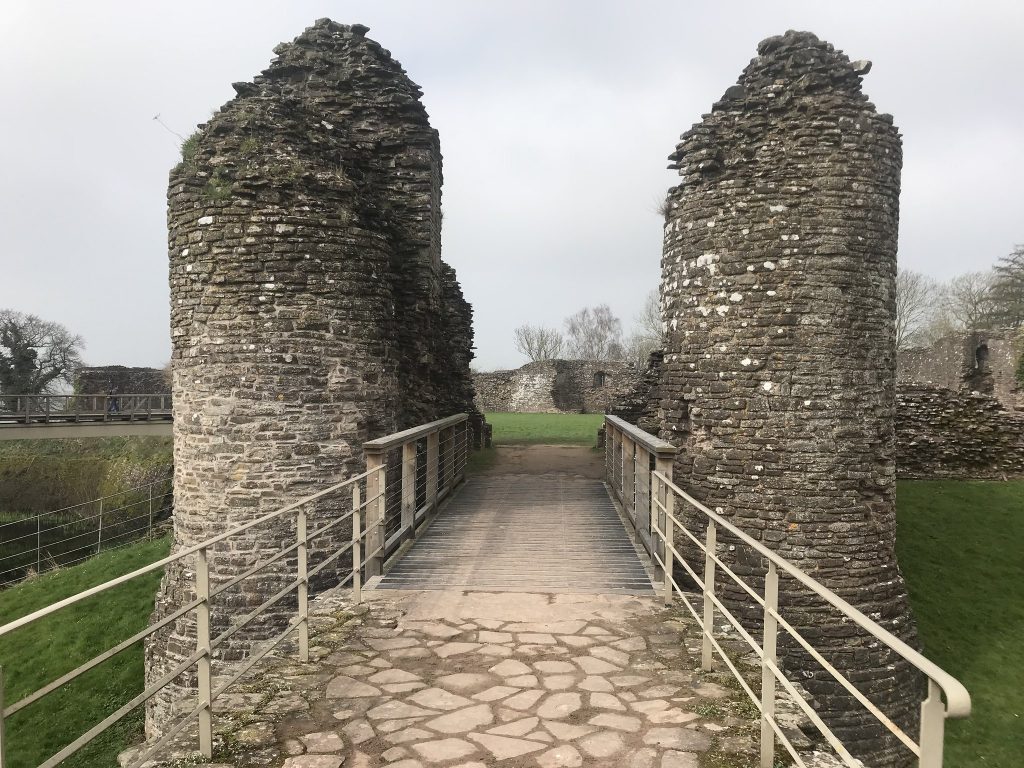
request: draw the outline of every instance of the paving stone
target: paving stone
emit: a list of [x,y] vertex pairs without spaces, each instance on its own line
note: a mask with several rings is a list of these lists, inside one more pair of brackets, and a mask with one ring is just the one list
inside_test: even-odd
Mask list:
[[572,659],[583,671],[589,675],[598,675],[616,672],[620,672],[621,668],[611,664],[606,661],[590,656],[585,656]]
[[545,674],[558,674],[575,673],[576,669],[574,665],[569,662],[554,660],[538,661],[533,665],[536,670]]
[[650,713],[647,717],[650,723],[655,724],[683,724],[698,719],[698,715],[692,712],[686,711],[677,708],[673,708],[663,711]]
[[625,748],[625,743],[621,735],[614,731],[600,731],[582,738],[578,742],[579,748],[589,755],[596,758],[607,758],[620,752]]
[[396,746],[388,749],[381,753],[381,757],[388,762],[394,762],[402,759],[408,756],[408,751],[402,747]]
[[628,702],[634,702],[638,700],[638,696],[634,693],[630,691],[619,691],[617,694],[620,698]]
[[436,687],[421,690],[409,696],[407,700],[424,707],[429,707],[433,709],[452,710],[472,705],[474,702],[466,698]]
[[476,651],[476,653],[489,656],[504,657],[510,657],[513,653],[512,649],[503,645],[489,644],[483,646]]
[[503,760],[517,757],[544,749],[546,744],[534,741],[490,734],[486,733],[482,734],[469,734],[467,738],[480,744],[493,754],[496,759]]
[[600,692],[590,694],[590,706],[594,708],[617,710],[618,711],[625,711],[626,707],[618,698],[611,694]]
[[610,692],[614,690],[614,687],[606,678],[598,676],[588,676],[579,683],[577,687],[585,691],[600,692]]
[[376,723],[375,727],[378,732],[385,734],[401,730],[422,721],[424,717],[416,717],[414,718],[408,718],[389,720],[384,720]]
[[550,720],[543,723],[544,727],[557,739],[564,741],[571,741],[587,735],[597,730],[595,727],[584,725],[576,725],[560,722],[556,720]]
[[673,695],[679,690],[679,686],[659,685],[639,691],[640,698],[660,698],[669,697]]
[[368,665],[370,666],[380,668],[389,668],[393,666],[391,663],[384,659],[380,658],[369,660]]
[[540,690],[527,690],[502,701],[503,706],[519,710],[524,710],[531,707],[540,699],[544,692]]
[[598,641],[592,638],[584,636],[564,636],[561,635],[557,637],[560,642],[570,647],[577,648],[585,648],[595,645]]
[[460,635],[462,631],[444,624],[436,623],[417,624],[411,627],[425,635],[437,638],[446,639]]
[[645,650],[647,646],[646,640],[641,637],[633,637],[611,642],[612,647],[622,651],[631,652]]
[[382,651],[408,648],[419,645],[420,641],[417,639],[409,637],[398,637],[394,638],[376,639],[371,638],[366,640],[367,644],[373,648]]
[[509,686],[494,686],[473,695],[473,699],[486,702],[495,701],[505,698],[520,690],[521,689]]
[[336,720],[343,721],[348,719],[352,717],[355,713],[355,711],[351,709],[341,709],[333,712],[333,716]]
[[481,647],[480,643],[468,642],[449,642],[435,648],[435,652],[442,658],[447,658],[456,655],[468,653]]
[[487,733],[506,736],[524,736],[535,729],[539,723],[539,717],[527,717],[493,728],[488,729]]
[[553,645],[556,643],[555,639],[551,634],[543,633],[520,633],[517,638],[518,642],[522,644],[543,645]]
[[479,690],[491,684],[492,680],[492,676],[481,673],[455,673],[440,677],[435,680],[436,684],[448,689],[458,691],[464,691]]
[[344,757],[333,755],[324,755],[309,755],[292,757],[288,757],[284,763],[283,768],[340,768],[344,761]]
[[390,656],[396,659],[413,659],[424,658],[430,656],[432,652],[428,649],[424,647],[412,647],[391,651]]
[[706,733],[692,729],[675,727],[658,727],[648,730],[643,737],[644,744],[661,747],[665,749],[684,751],[705,751],[710,747],[711,739]]
[[618,687],[633,687],[649,681],[648,677],[627,674],[625,675],[619,675],[608,678],[611,683]]
[[337,752],[345,749],[345,742],[338,734],[333,732],[324,731],[307,734],[300,737],[307,751],[311,753],[326,753]]
[[592,725],[603,728],[609,728],[633,733],[639,731],[641,724],[641,719],[632,716],[609,713],[602,713],[591,718],[588,722]]
[[354,664],[340,668],[339,671],[342,674],[355,677],[359,677],[368,675],[378,671],[376,667],[371,666],[368,664]]
[[348,676],[338,676],[331,680],[328,685],[325,694],[326,698],[355,698],[379,696],[382,693],[380,689],[354,679]]
[[495,630],[501,629],[506,622],[501,620],[485,618],[476,618],[475,623],[479,626],[486,629]]
[[353,743],[358,745],[374,737],[375,735],[373,727],[365,720],[360,719],[348,723],[342,727],[342,731],[346,734]]
[[537,757],[537,762],[541,768],[578,768],[582,765],[583,759],[579,752],[574,746],[567,744],[562,744],[547,751]]
[[434,734],[417,727],[408,727],[385,736],[384,739],[393,744],[397,744],[406,743],[412,741],[420,741],[430,739]]
[[412,718],[438,714],[435,709],[428,709],[410,704],[406,702],[392,700],[370,709],[367,713],[368,718],[376,720]]
[[542,683],[543,687],[549,690],[564,690],[573,687],[576,679],[573,675],[552,675],[543,678]]
[[421,680],[420,676],[414,674],[401,669],[395,669],[393,668],[377,672],[368,678],[366,682],[377,684],[385,684],[404,683]]
[[620,667],[625,667],[629,665],[630,657],[628,653],[606,646],[597,646],[589,649],[590,655],[603,660]]
[[540,730],[536,730],[526,736],[527,739],[543,741],[549,743],[553,742],[553,737],[545,731]]
[[669,750],[663,753],[660,768],[699,768],[698,757],[695,753],[678,751],[673,750]]
[[546,700],[538,707],[537,714],[541,717],[547,719],[553,719],[566,717],[572,714],[582,706],[580,694],[573,692],[551,693]]
[[566,621],[542,622],[516,622],[510,623],[503,627],[505,631],[517,633],[549,633],[571,635],[577,634],[587,623],[579,620],[568,620]]
[[479,704],[474,706],[452,712],[434,719],[426,721],[424,725],[437,731],[450,734],[463,733],[491,724],[495,718],[488,704]]
[[391,693],[405,693],[426,687],[426,684],[422,682],[410,682],[406,683],[388,684],[381,686],[384,691]]
[[291,756],[304,754],[305,748],[303,744],[299,740],[293,739],[286,739],[282,745],[282,750],[286,756]]
[[530,674],[532,669],[524,663],[510,659],[501,662],[491,667],[488,671],[498,676],[505,677]]
[[414,744],[413,748],[421,757],[430,762],[446,762],[468,756],[478,751],[475,745],[462,739],[448,738]]
[[513,642],[513,637],[512,633],[491,631],[484,630],[477,633],[477,640],[482,643],[496,644]]
[[506,685],[523,688],[531,688],[539,685],[539,681],[535,675],[523,675],[507,678],[503,681]]
[[647,714],[662,711],[669,709],[670,705],[668,701],[661,699],[656,700],[650,700],[638,701],[630,703],[630,708],[635,711]]
[[629,755],[625,757],[624,768],[656,768],[656,762],[659,753],[654,749],[650,747],[633,750]]

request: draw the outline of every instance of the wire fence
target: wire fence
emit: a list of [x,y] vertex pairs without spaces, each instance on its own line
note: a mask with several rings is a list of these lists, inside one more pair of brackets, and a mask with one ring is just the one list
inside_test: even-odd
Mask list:
[[171,515],[173,504],[172,479],[168,477],[114,494],[57,510],[0,522],[0,588],[16,583],[30,575],[81,562],[101,552],[116,548],[151,535],[155,526]]

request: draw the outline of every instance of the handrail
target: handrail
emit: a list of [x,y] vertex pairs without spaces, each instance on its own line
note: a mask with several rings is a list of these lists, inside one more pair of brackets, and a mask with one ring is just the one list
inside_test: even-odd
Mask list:
[[[942,768],[944,719],[968,717],[971,710],[970,694],[958,680],[792,563],[739,528],[727,518],[704,505],[673,482],[670,456],[662,457],[651,467],[656,438],[614,417],[606,416],[606,479],[639,534],[651,536],[650,556],[664,574],[663,593],[667,605],[677,596],[702,628],[702,670],[712,670],[713,654],[717,654],[761,713],[761,768],[773,767],[776,738],[786,749],[798,767],[806,764],[775,719],[776,682],[780,685],[848,767],[861,765],[780,667],[777,657],[777,638],[780,630],[792,637],[860,705],[918,758],[918,768]],[[910,664],[928,679],[928,695],[921,703],[920,735],[916,742],[834,666],[779,611],[779,575],[785,575],[841,613],[848,620]],[[716,638],[715,615],[717,610],[759,659],[762,679],[760,697],[755,693]],[[738,576],[718,554],[718,530],[731,534],[730,546],[748,546],[767,563],[763,597]],[[737,584],[763,612],[763,636],[760,644],[716,593],[716,572],[720,570]],[[698,574],[673,542],[678,531],[703,553],[703,575]],[[680,565],[698,587],[704,606],[698,609],[674,578],[674,565]],[[675,512],[676,500],[708,521],[700,536],[690,530]],[[641,521],[650,529],[642,531]]]
[[616,416],[605,415],[605,422],[610,423],[619,431],[625,433],[636,442],[642,445],[650,452],[660,457],[670,457],[675,455],[678,451],[677,447],[668,442],[646,432]]
[[[176,608],[149,627],[88,660],[6,708],[3,699],[3,671],[0,667],[0,768],[4,768],[5,719],[194,610],[196,653],[41,765],[52,766],[82,748],[111,725],[167,687],[181,673],[196,666],[199,705],[182,719],[168,725],[169,729],[132,768],[138,768],[190,719],[199,717],[199,750],[207,759],[212,756],[212,706],[217,697],[242,674],[291,633],[298,630],[298,659],[305,663],[309,657],[308,587],[312,578],[332,562],[351,552],[352,570],[339,579],[339,585],[352,583],[355,602],[360,602],[364,570],[367,576],[380,572],[386,553],[383,534],[388,496],[386,450],[401,447],[403,470],[399,487],[402,500],[401,534],[412,537],[421,518],[406,514],[408,499],[416,500],[419,481],[424,484],[428,505],[436,509],[441,481],[448,492],[465,476],[466,455],[470,446],[468,415],[459,414],[369,442],[366,471],[123,575],[63,599],[0,627],[0,638],[62,610],[139,577],[189,557],[196,557],[193,572],[195,599]],[[220,542],[268,522],[284,518],[295,512],[295,541],[216,588],[211,589],[209,555]],[[228,682],[213,690],[211,664],[214,650],[246,625],[293,591],[297,594],[298,610],[284,631],[250,657]],[[210,605],[213,597],[295,552],[296,577],[288,577],[287,584],[242,617],[233,616],[230,627],[211,638]],[[352,491],[352,510],[311,531],[307,531],[307,505],[350,487]],[[308,567],[308,542],[349,519],[352,524],[351,542],[342,544],[314,567]],[[415,472],[416,457],[427,457],[422,474]],[[425,451],[419,452],[418,441],[426,439]],[[366,492],[361,493],[360,483],[365,480]]]

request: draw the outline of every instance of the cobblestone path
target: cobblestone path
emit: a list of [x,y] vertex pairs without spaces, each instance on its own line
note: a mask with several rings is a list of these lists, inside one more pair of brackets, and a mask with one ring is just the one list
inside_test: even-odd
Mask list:
[[489,766],[688,768],[753,765],[750,717],[736,716],[735,693],[712,682],[701,682],[681,624],[650,597],[618,595],[391,591],[370,593],[367,604],[351,607],[345,592],[321,601],[314,623],[314,663],[299,666],[286,652],[223,699],[216,719],[218,766],[284,766],[288,768],[457,768],[483,768]]

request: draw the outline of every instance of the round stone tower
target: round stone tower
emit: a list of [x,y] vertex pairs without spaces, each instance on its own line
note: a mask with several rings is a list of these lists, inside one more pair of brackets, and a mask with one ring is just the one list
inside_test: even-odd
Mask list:
[[[661,384],[663,436],[682,448],[675,469],[677,480],[698,498],[904,639],[914,641],[915,633],[895,553],[894,387],[895,383],[894,299],[902,142],[890,116],[878,114],[860,88],[870,63],[854,61],[810,33],[790,32],[761,42],[757,55],[703,121],[684,134],[671,160],[683,179],[668,196],[661,292],[667,339]],[[912,727],[919,687],[911,668],[817,602],[806,600],[787,578],[782,581],[783,614],[892,718]],[[831,677],[789,642],[782,645],[786,665],[800,676],[826,721],[873,766],[901,765],[907,754]],[[754,584],[763,584],[765,562],[720,538],[720,554]],[[753,617],[750,601],[723,582],[719,586],[740,610]]]
[[[185,548],[344,480],[363,469],[362,442],[393,431],[474,407],[469,364],[472,354],[471,312],[450,269],[440,259],[441,158],[437,133],[430,125],[417,88],[387,50],[365,36],[367,27],[343,25],[324,19],[275,51],[277,58],[254,82],[233,84],[238,95],[183,145],[183,160],[171,173],[168,202],[174,425],[175,549]],[[295,540],[294,519],[257,527],[216,546],[210,557],[211,586],[216,587]],[[214,598],[212,617],[215,635],[294,579],[294,557]],[[156,636],[147,648],[147,679],[152,681],[195,650],[194,617],[190,614]],[[285,601],[231,639],[217,654],[226,660],[245,656],[252,644],[276,633],[295,609]],[[193,598],[192,563],[179,561],[168,568],[157,600],[155,619]],[[350,539],[350,528],[341,526],[309,543],[311,568]],[[310,510],[310,531],[345,511],[344,500],[327,498]],[[148,732],[159,732],[178,688],[154,699],[148,710]],[[321,584],[330,585],[351,569],[344,557],[322,573]]]

